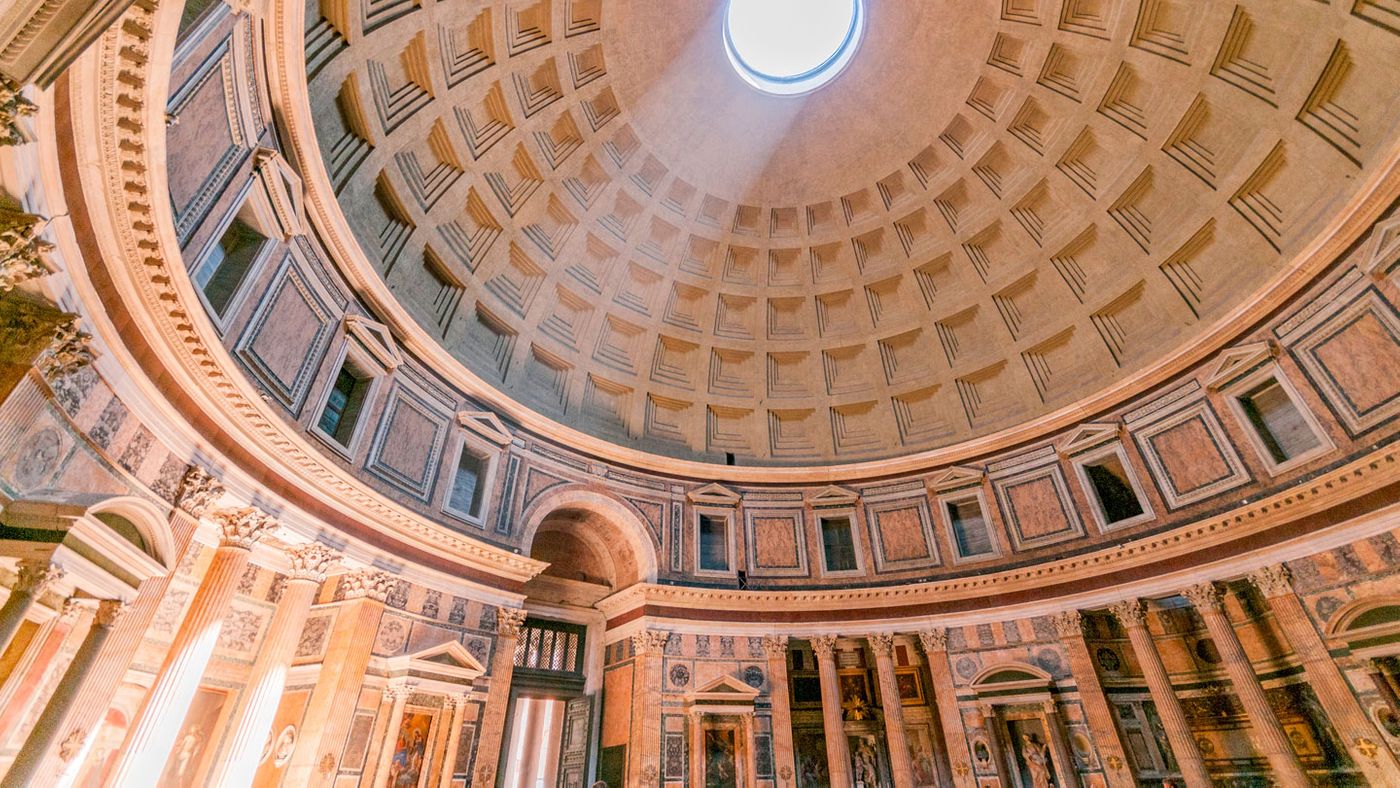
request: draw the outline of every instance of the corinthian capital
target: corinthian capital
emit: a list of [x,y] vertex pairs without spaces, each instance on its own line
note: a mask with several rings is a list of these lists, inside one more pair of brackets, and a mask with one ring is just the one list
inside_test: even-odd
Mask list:
[[762,644],[766,655],[771,658],[776,657],[785,657],[787,653],[789,637],[786,635],[768,635],[763,637]]
[[1145,626],[1146,619],[1145,608],[1141,600],[1134,598],[1113,603],[1109,607],[1110,612],[1115,616],[1124,627],[1131,628]]
[[94,621],[94,625],[106,628],[114,627],[127,608],[127,604],[118,598],[99,601]]
[[1222,597],[1220,588],[1213,582],[1202,582],[1184,589],[1180,592],[1182,596],[1189,600],[1199,613],[1209,610],[1214,611],[1221,609]]
[[1290,581],[1290,574],[1287,568],[1281,563],[1263,567],[1249,574],[1247,579],[1260,590],[1266,598],[1288,595],[1294,593]]
[[47,262],[46,256],[53,246],[38,235],[45,221],[43,217],[0,206],[0,293],[7,292],[23,281],[47,275],[51,270]]
[[317,542],[288,547],[285,552],[291,565],[287,575],[290,580],[307,580],[319,583],[324,580],[327,574],[334,566],[339,556],[335,551]]
[[91,347],[92,336],[81,329],[80,317],[72,315],[57,327],[51,344],[37,362],[42,373],[49,379],[61,378],[91,364],[95,357],[95,352]]
[[818,659],[825,660],[830,660],[834,659],[835,649],[838,637],[834,635],[813,636],[810,640],[814,652]]
[[361,569],[345,574],[340,581],[344,599],[366,598],[381,602],[387,598],[392,579],[388,574],[380,570],[368,569]]
[[64,577],[65,571],[62,567],[42,560],[23,560],[18,563],[17,570],[17,579],[12,591],[16,593],[26,593],[36,599],[42,596],[59,581]]
[[948,648],[948,635],[946,629],[941,627],[936,629],[920,631],[918,635],[921,645],[925,653],[946,652]]
[[276,526],[277,520],[256,507],[220,508],[213,511],[210,516],[220,529],[221,545],[245,549],[249,549],[270,530]]
[[37,114],[38,106],[22,94],[22,86],[10,78],[0,74],[0,145],[10,146],[19,145],[25,141],[18,124],[20,119]]
[[1077,610],[1065,610],[1052,615],[1052,623],[1059,638],[1070,638],[1082,635],[1082,614]]
[[891,633],[877,633],[866,636],[872,652],[878,657],[889,657],[893,655],[894,643],[894,635]]
[[633,648],[638,656],[652,656],[662,654],[671,636],[670,632],[666,631],[649,629],[632,635]]
[[499,636],[514,638],[519,636],[520,630],[526,620],[527,614],[526,609],[520,608],[498,607],[496,620],[497,632]]
[[177,504],[179,508],[194,517],[201,517],[224,493],[224,488],[221,482],[216,479],[204,468],[191,464],[187,468],[182,477],[177,495]]

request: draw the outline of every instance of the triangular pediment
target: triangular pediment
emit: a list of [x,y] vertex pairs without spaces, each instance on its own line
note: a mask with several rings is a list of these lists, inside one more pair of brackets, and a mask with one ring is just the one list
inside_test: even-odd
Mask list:
[[270,204],[284,240],[306,233],[303,184],[299,175],[279,152],[270,148],[259,148],[254,154],[256,171],[268,196]]
[[1259,341],[1228,349],[1219,354],[1212,373],[1205,383],[1211,390],[1217,390],[1233,380],[1272,359],[1275,355],[1273,346],[1267,341]]
[[451,640],[408,656],[410,670],[419,669],[434,670],[432,669],[448,668],[455,673],[460,672],[468,674],[467,678],[474,678],[485,673],[485,668],[459,641]]
[[1361,267],[1366,272],[1378,278],[1384,278],[1400,261],[1400,215],[1377,223],[1373,229]]
[[725,674],[699,687],[690,694],[689,698],[692,702],[731,703],[748,704],[753,702],[759,695],[759,690],[732,676]]
[[1058,450],[1061,455],[1070,456],[1119,438],[1119,424],[1103,422],[1089,422],[1081,425],[1060,441]]
[[835,485],[830,485],[809,495],[808,502],[814,506],[824,506],[853,505],[858,501],[859,497],[855,492]]
[[485,411],[461,411],[456,415],[460,425],[471,430],[481,436],[494,443],[504,446],[511,442],[512,436],[498,417],[492,413]]
[[687,497],[692,503],[699,504],[726,506],[737,506],[741,499],[740,495],[726,487],[716,483],[711,483],[692,491],[688,493]]
[[392,338],[390,330],[383,324],[358,315],[347,315],[345,319],[346,332],[355,337],[386,371],[391,371],[403,364],[403,358]]
[[982,469],[966,466],[954,466],[946,470],[931,481],[932,487],[937,491],[943,491],[981,484],[986,472]]

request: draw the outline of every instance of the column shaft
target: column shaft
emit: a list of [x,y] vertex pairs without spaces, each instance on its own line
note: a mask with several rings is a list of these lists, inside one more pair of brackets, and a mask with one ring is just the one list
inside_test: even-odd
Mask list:
[[63,612],[52,617],[39,631],[0,689],[0,749],[25,732],[19,728],[30,713],[33,704],[39,701],[38,694],[44,685],[44,679],[73,629],[81,607],[71,598],[65,603]]
[[520,629],[525,619],[525,610],[499,607],[497,617],[497,638],[492,658],[489,690],[479,729],[475,760],[476,780],[471,785],[486,788],[496,785],[499,766],[503,755],[504,728],[509,706],[514,665],[514,654]]
[[633,636],[634,659],[633,692],[633,713],[628,762],[629,785],[654,784],[659,781],[661,732],[660,695],[663,653],[671,633],[663,631],[646,630]]
[[1249,718],[1253,730],[1255,743],[1269,762],[1280,784],[1289,788],[1306,788],[1310,783],[1282,727],[1272,709],[1252,665],[1223,609],[1219,591],[1213,584],[1205,583],[1182,592],[1193,604],[1203,620],[1220,654],[1229,679]]
[[946,749],[946,759],[953,784],[961,788],[972,788],[977,785],[970,759],[970,746],[958,706],[947,653],[947,633],[945,628],[921,632],[919,636],[928,664],[931,683],[930,694],[935,705]]
[[460,743],[460,737],[466,700],[465,696],[458,696],[447,699],[451,706],[450,727],[448,731],[447,742],[444,753],[439,781],[439,788],[451,788],[453,775]]
[[899,694],[892,654],[893,635],[871,635],[869,641],[876,665],[877,677],[880,691],[885,731],[894,788],[912,788],[914,784],[913,769],[908,745],[901,700]]
[[844,786],[852,784],[849,744],[844,729],[839,684],[835,661],[836,636],[822,636],[811,639],[818,665],[821,691],[824,733],[826,739],[829,779],[831,786]]
[[1326,646],[1290,585],[1286,569],[1281,564],[1258,571],[1250,576],[1251,582],[1261,589],[1279,627],[1301,663],[1308,681],[1323,708],[1353,757],[1372,784],[1380,785],[1400,779],[1400,763],[1385,742],[1384,738],[1364,710],[1341,671],[1332,659]]
[[369,785],[374,786],[384,785],[387,780],[396,744],[397,734],[401,726],[406,704],[413,689],[409,686],[390,686],[384,691],[393,699],[385,730],[378,747],[378,755],[373,766],[373,777]]
[[292,579],[287,581],[249,676],[247,685],[229,719],[230,742],[223,756],[217,759],[210,776],[210,784],[234,788],[244,788],[251,785],[257,770],[260,756],[280,703],[287,675],[307,616],[319,585],[315,579]]
[[194,696],[214,649],[225,616],[249,559],[249,547],[227,544],[219,547],[170,646],[156,679],[124,743],[121,755],[113,775],[114,785],[135,786],[148,784],[151,775],[160,774],[173,746],[185,714]]
[[357,572],[342,578],[341,583],[350,599],[342,605],[329,638],[317,682],[311,693],[303,719],[311,723],[302,726],[293,754],[283,778],[283,786],[326,786],[333,782],[358,699],[382,613],[389,578],[382,572]]
[[[9,771],[0,783],[0,788],[22,788],[38,784],[35,779],[43,763],[45,755],[58,737],[60,725],[75,701],[113,626],[121,614],[122,604],[108,599],[100,603],[98,612],[82,643],[52,694],[43,712],[32,728]],[[69,736],[60,747],[60,759],[66,762],[85,747],[86,735]]]
[[791,718],[790,692],[788,674],[788,636],[769,636],[764,638],[764,646],[768,662],[769,682],[769,693],[771,705],[771,735],[774,770],[775,777],[781,782],[784,772],[790,781],[796,770]]
[[1055,616],[1054,622],[1062,644],[1065,648],[1071,672],[1076,684],[1087,722],[1103,766],[1109,788],[1134,788],[1136,782],[1127,763],[1126,752],[1096,668],[1084,637],[1081,617],[1079,611],[1068,611]]
[[1213,785],[1210,777],[1190,729],[1189,724],[1152,637],[1145,624],[1145,611],[1140,600],[1128,600],[1115,604],[1111,609],[1124,626],[1167,736],[1183,778],[1191,788]]

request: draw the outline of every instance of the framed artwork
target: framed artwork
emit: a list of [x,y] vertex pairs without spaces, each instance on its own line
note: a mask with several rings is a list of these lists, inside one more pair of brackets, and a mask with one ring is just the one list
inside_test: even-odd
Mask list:
[[418,788],[426,782],[430,756],[429,750],[432,730],[438,714],[437,710],[411,707],[404,712],[395,741],[386,784],[387,788]]
[[820,677],[813,675],[794,675],[791,679],[791,701],[793,705],[798,707],[807,706],[814,706],[819,707],[821,703]]
[[869,677],[864,670],[854,670],[840,673],[838,677],[838,684],[843,712],[848,720],[858,721],[872,718]]
[[197,689],[158,784],[164,786],[175,786],[179,788],[190,788],[202,784],[202,774],[206,767],[205,761],[213,755],[214,740],[221,728],[221,723],[228,705],[229,693],[224,690],[202,686]]
[[732,727],[711,727],[705,729],[703,735],[705,788],[738,788],[739,783],[736,741],[736,730]]
[[903,668],[896,670],[895,677],[899,695],[902,705],[908,706],[926,704],[920,674],[918,668]]
[[825,737],[821,727],[815,728],[795,728],[793,734],[797,776],[796,785],[800,788],[823,788],[829,784],[829,777]]
[[906,726],[906,738],[908,743],[915,788],[935,788],[938,784],[936,753],[933,734],[928,724],[921,723]]

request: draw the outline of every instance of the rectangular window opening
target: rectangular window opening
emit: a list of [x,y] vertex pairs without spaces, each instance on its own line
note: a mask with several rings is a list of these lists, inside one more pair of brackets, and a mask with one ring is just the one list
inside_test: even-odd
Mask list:
[[483,478],[486,466],[486,460],[473,452],[468,446],[464,445],[460,453],[457,469],[453,478],[449,501],[449,508],[472,518],[480,518],[483,501]]
[[1144,510],[1120,457],[1115,453],[1093,461],[1085,463],[1083,467],[1106,523],[1110,524],[1128,520],[1143,514]]
[[246,277],[267,239],[242,220],[235,219],[229,226],[195,271],[193,279],[195,284],[202,292],[210,307],[218,317],[224,317],[230,304]]
[[821,521],[824,554],[826,570],[830,572],[842,572],[858,570],[851,524],[849,517],[823,517]]
[[959,554],[963,557],[971,557],[994,553],[988,528],[980,502],[976,498],[946,502],[946,510]]
[[371,378],[357,371],[348,360],[342,365],[327,399],[318,423],[318,428],[342,446],[348,448],[370,386]]
[[1250,425],[1275,464],[1280,464],[1309,452],[1321,446],[1321,441],[1282,385],[1275,379],[1270,379],[1236,398]]
[[699,520],[699,569],[703,571],[717,571],[726,572],[730,570],[729,559],[728,518],[701,514]]

